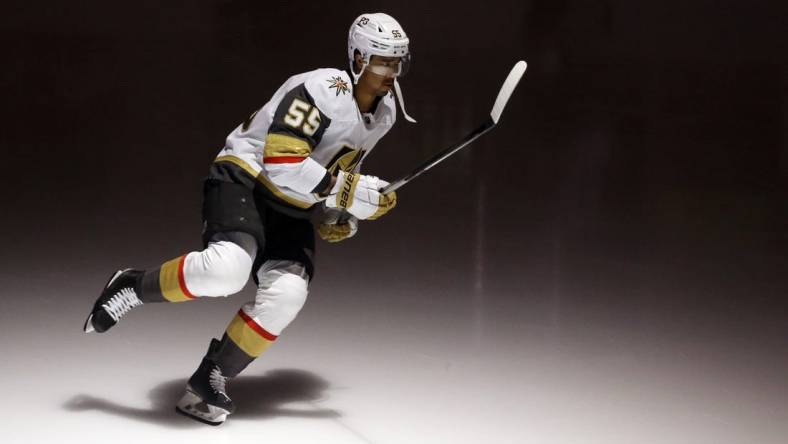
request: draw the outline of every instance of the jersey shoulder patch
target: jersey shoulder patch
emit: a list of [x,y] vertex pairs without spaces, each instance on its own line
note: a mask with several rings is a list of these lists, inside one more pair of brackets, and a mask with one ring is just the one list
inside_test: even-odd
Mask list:
[[356,115],[356,106],[353,97],[353,83],[347,72],[338,69],[330,68],[316,69],[310,73],[304,83],[306,89],[313,98],[317,107],[333,120],[338,120],[355,119]]

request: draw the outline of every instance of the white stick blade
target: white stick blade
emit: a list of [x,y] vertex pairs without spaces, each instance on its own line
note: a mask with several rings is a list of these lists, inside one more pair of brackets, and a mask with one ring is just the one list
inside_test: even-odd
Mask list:
[[527,67],[527,64],[523,59],[514,65],[502,86],[497,97],[492,110],[491,115],[493,122],[497,124],[500,117],[509,99],[525,72]]

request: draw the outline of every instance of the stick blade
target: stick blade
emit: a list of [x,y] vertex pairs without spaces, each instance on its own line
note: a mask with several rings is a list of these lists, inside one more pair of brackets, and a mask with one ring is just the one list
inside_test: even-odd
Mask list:
[[528,64],[523,60],[519,60],[514,66],[507,77],[500,90],[495,102],[491,114],[491,118],[496,125],[509,99],[525,72]]

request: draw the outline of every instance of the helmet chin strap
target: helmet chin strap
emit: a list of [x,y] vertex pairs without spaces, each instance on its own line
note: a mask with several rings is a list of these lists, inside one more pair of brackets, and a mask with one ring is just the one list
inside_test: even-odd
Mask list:
[[[408,114],[405,108],[403,95],[397,78],[395,78],[394,83],[395,95],[399,104],[401,110],[405,119],[413,124],[418,122]],[[353,78],[353,84],[357,85],[358,81],[363,74],[369,62],[363,64],[361,69],[358,74],[355,73],[353,63],[351,63],[351,68],[350,72]]]
[[406,111],[404,103],[404,99],[397,79],[395,77],[394,84],[395,94],[399,104],[401,110],[406,120],[412,123],[417,123],[417,121],[408,115]]
[[362,64],[362,67],[359,73],[357,75],[355,72],[354,62],[350,62],[350,72],[353,78],[353,83],[355,86],[358,82],[358,81],[364,72],[368,64],[367,60],[366,62]]

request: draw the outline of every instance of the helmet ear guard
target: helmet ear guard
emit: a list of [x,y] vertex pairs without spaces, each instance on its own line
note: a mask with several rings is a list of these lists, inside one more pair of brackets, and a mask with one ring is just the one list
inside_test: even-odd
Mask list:
[[[414,119],[407,114],[404,107],[404,101],[397,78],[407,73],[410,63],[409,39],[399,23],[392,17],[383,13],[361,14],[351,25],[348,36],[348,55],[353,83],[357,84],[358,80],[369,65],[373,55],[396,58],[400,59],[394,81],[394,91],[406,120],[415,123]],[[356,74],[355,67],[355,55],[356,51],[361,55],[363,62],[361,69]]]
[[[358,80],[361,76],[369,64],[371,57],[367,55],[362,54],[358,49],[353,49],[353,55],[350,60],[350,71],[352,76],[353,84],[357,84]],[[356,56],[357,54],[361,56],[360,67],[358,70],[358,73],[356,73]]]

